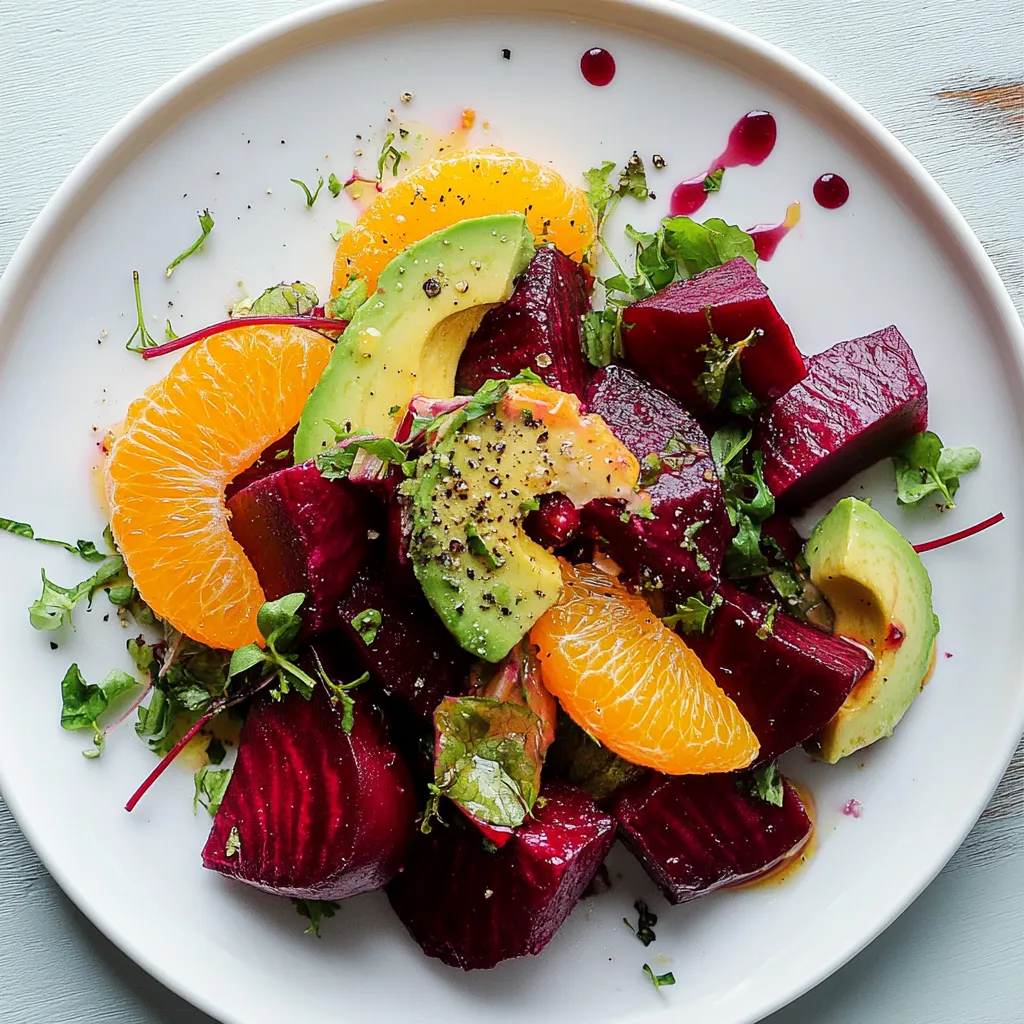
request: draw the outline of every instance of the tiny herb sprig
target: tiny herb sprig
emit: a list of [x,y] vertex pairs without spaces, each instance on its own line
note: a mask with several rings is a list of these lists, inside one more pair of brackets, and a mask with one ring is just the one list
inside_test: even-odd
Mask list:
[[676,981],[672,972],[668,972],[661,974],[656,974],[648,963],[644,963],[642,969],[648,976],[656,990],[664,986],[675,985]]
[[299,179],[291,178],[290,181],[301,188],[305,196],[307,208],[311,208],[316,201],[324,185],[324,179],[321,174],[318,179],[315,191],[312,191],[306,183]]
[[351,733],[354,723],[355,701],[350,692],[370,681],[370,672],[365,672],[350,683],[337,683],[330,679],[317,659],[318,670],[322,681],[328,690],[332,704],[342,704],[342,729],[345,734]]
[[694,595],[689,596],[684,604],[676,604],[675,613],[662,618],[662,622],[669,628],[679,630],[687,634],[703,633],[710,617],[713,613],[723,602],[721,595],[716,593],[712,597],[710,603],[705,603],[700,596]]
[[[389,131],[386,135],[377,163],[377,182],[382,180],[386,169],[390,169],[392,175],[397,177],[401,161],[409,159],[409,153],[396,147],[394,143],[397,136],[394,131]],[[405,133],[400,130],[400,134],[404,139]]]
[[107,559],[92,576],[71,588],[65,588],[49,580],[45,570],[41,570],[42,590],[40,597],[29,606],[30,624],[37,630],[54,631],[71,622],[71,614],[76,605],[87,598],[90,604],[96,591],[124,574],[124,563],[120,556],[114,556]]
[[76,663],[72,664],[63,678],[61,685],[62,706],[61,727],[67,730],[74,731],[90,729],[94,731],[93,748],[84,750],[83,755],[91,759],[99,757],[104,748],[105,734],[98,724],[101,717],[121,695],[141,684],[136,678],[123,670],[112,670],[99,685],[87,684]]
[[916,505],[929,495],[938,494],[943,500],[945,509],[955,508],[954,497],[959,487],[960,476],[975,469],[981,462],[981,452],[975,447],[946,448],[936,433],[925,431],[909,439],[893,457],[897,487],[897,502],[902,505]]
[[137,327],[126,343],[126,349],[135,352],[142,352],[147,349],[156,347],[158,344],[146,328],[141,295],[140,278],[137,269],[133,274],[133,285],[135,304],[137,316]]
[[643,900],[637,899],[634,903],[634,908],[638,915],[638,921],[635,929],[628,919],[623,918],[624,923],[634,932],[638,940],[646,947],[656,940],[656,935],[653,929],[658,921],[657,915],[650,911],[647,905]]
[[319,939],[321,936],[320,927],[324,919],[333,918],[341,906],[338,902],[326,900],[304,899],[291,898],[300,916],[307,919],[309,923],[303,934],[314,935]]
[[750,794],[758,799],[777,807],[782,807],[784,801],[785,791],[783,778],[779,772],[776,761],[773,761],[755,768],[737,779],[737,784],[741,789],[745,787]]
[[165,276],[169,279],[176,267],[189,257],[202,249],[207,238],[213,229],[214,221],[209,209],[205,209],[202,214],[197,214],[200,223],[201,233],[197,240],[168,264],[165,270]]
[[205,765],[195,773],[194,780],[195,790],[193,800],[193,812],[197,812],[200,805],[206,808],[211,817],[215,817],[219,809],[232,774],[232,769],[218,769]]
[[94,542],[80,539],[73,544],[65,541],[36,536],[33,528],[30,524],[0,517],[0,530],[46,545],[58,546],[88,562],[101,562],[110,556],[100,551]]

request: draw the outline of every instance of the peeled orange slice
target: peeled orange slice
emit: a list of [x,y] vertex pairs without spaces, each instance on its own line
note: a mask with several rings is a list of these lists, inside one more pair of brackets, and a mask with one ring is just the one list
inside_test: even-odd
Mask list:
[[113,534],[139,593],[157,615],[188,636],[216,648],[235,649],[261,640],[255,617],[265,598],[254,568],[230,532],[224,498],[226,483],[256,460],[262,451],[296,424],[308,396],[326,366],[334,346],[321,334],[295,327],[240,326],[191,346],[167,375],[130,406],[123,433],[114,443],[105,466],[105,487]]
[[573,186],[553,170],[534,161],[499,149],[480,149],[436,159],[420,166],[379,194],[340,241],[335,260],[332,294],[344,288],[353,272],[366,279],[371,295],[379,274],[391,259],[411,244],[459,221],[491,214],[522,212],[539,245],[550,242],[579,263],[595,239],[595,226],[585,192]]
[[529,637],[539,649],[543,682],[573,720],[612,751],[631,762],[669,774],[702,774],[733,771],[751,764],[760,748],[756,737],[732,700],[724,693],[684,641],[657,618],[642,597],[632,594],[615,578],[592,565],[572,565],[562,561],[563,592],[560,600],[534,626]]

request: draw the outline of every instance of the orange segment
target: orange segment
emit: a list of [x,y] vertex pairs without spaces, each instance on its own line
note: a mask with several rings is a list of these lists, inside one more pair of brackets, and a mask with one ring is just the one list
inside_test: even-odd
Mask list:
[[572,186],[555,171],[532,160],[497,149],[481,149],[430,161],[406,175],[379,195],[359,217],[354,227],[341,237],[335,260],[332,295],[341,290],[355,271],[365,278],[372,294],[378,275],[391,259],[414,242],[462,220],[500,213],[522,212],[539,245],[549,242],[579,263],[595,239],[595,226],[584,190]]
[[669,774],[700,774],[732,771],[751,764],[759,748],[758,740],[732,700],[721,690],[693,652],[653,614],[642,597],[630,593],[614,578],[592,565],[572,565],[562,561],[563,593],[560,601],[539,620],[531,631],[531,641],[539,647],[543,682],[574,721],[611,750],[627,760]]
[[267,445],[283,436],[297,422],[306,399],[327,365],[333,346],[324,336],[299,328],[241,326],[191,346],[167,375],[130,406],[123,433],[114,443],[105,467],[105,486],[113,533],[137,589],[156,614],[188,636],[216,648],[234,649],[261,640],[255,619],[265,597],[254,569],[230,531],[223,495],[228,481],[255,461]]

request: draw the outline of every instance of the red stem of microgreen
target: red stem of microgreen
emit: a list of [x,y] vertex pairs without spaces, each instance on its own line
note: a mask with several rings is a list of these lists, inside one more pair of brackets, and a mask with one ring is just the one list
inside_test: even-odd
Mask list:
[[152,683],[148,683],[143,689],[141,693],[137,696],[120,716],[103,730],[104,736],[116,728],[135,712],[152,689]]
[[938,539],[913,546],[916,552],[921,553],[942,547],[972,536],[989,528],[1003,521],[1005,517],[1003,513],[999,513],[978,524]]
[[307,316],[259,316],[236,318],[214,324],[160,345],[142,350],[142,357],[147,360],[175,352],[207,338],[241,326],[283,325],[303,327],[312,330],[336,334],[342,332],[347,325],[347,321],[334,318]]

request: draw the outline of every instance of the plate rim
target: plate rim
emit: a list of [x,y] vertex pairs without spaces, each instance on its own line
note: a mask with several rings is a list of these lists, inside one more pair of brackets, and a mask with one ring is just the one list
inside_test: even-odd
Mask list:
[[[428,14],[417,0],[326,0],[311,7],[283,15],[200,58],[140,101],[95,143],[47,201],[14,252],[0,279],[0,352],[20,325],[32,288],[61,245],[61,236],[90,208],[89,196],[133,160],[147,134],[158,137],[195,111],[266,68],[336,38],[339,32],[314,32],[335,23],[371,33],[397,24],[467,15],[477,18],[496,15],[578,19],[651,35],[658,21],[689,30],[693,36],[669,41],[699,53],[702,40],[751,59],[773,75],[772,84],[805,110],[809,100],[840,115],[844,123],[833,129],[852,133],[877,150],[878,171],[898,172],[911,188],[901,199],[923,205],[930,230],[942,230],[953,246],[944,255],[976,279],[963,285],[995,321],[993,327],[1006,337],[1019,374],[1024,372],[1024,325],[990,257],[958,208],[914,155],[879,121],[837,85],[783,49],[721,19],[671,0],[436,0]],[[811,990],[853,958],[892,924],[935,878],[963,842],[998,785],[1024,731],[1024,689],[1018,696],[1014,727],[1003,744],[996,744],[977,775],[983,783],[974,806],[962,807],[955,845],[937,852],[908,892],[800,981],[773,993],[751,1022],[775,1012]],[[247,1024],[246,1019],[178,977],[120,933],[85,891],[73,885],[47,850],[41,849],[28,810],[14,797],[0,763],[0,792],[36,855],[66,895],[118,949],[174,993],[213,1018],[232,1024]],[[673,1017],[671,1007],[622,1019],[666,1022]]]

